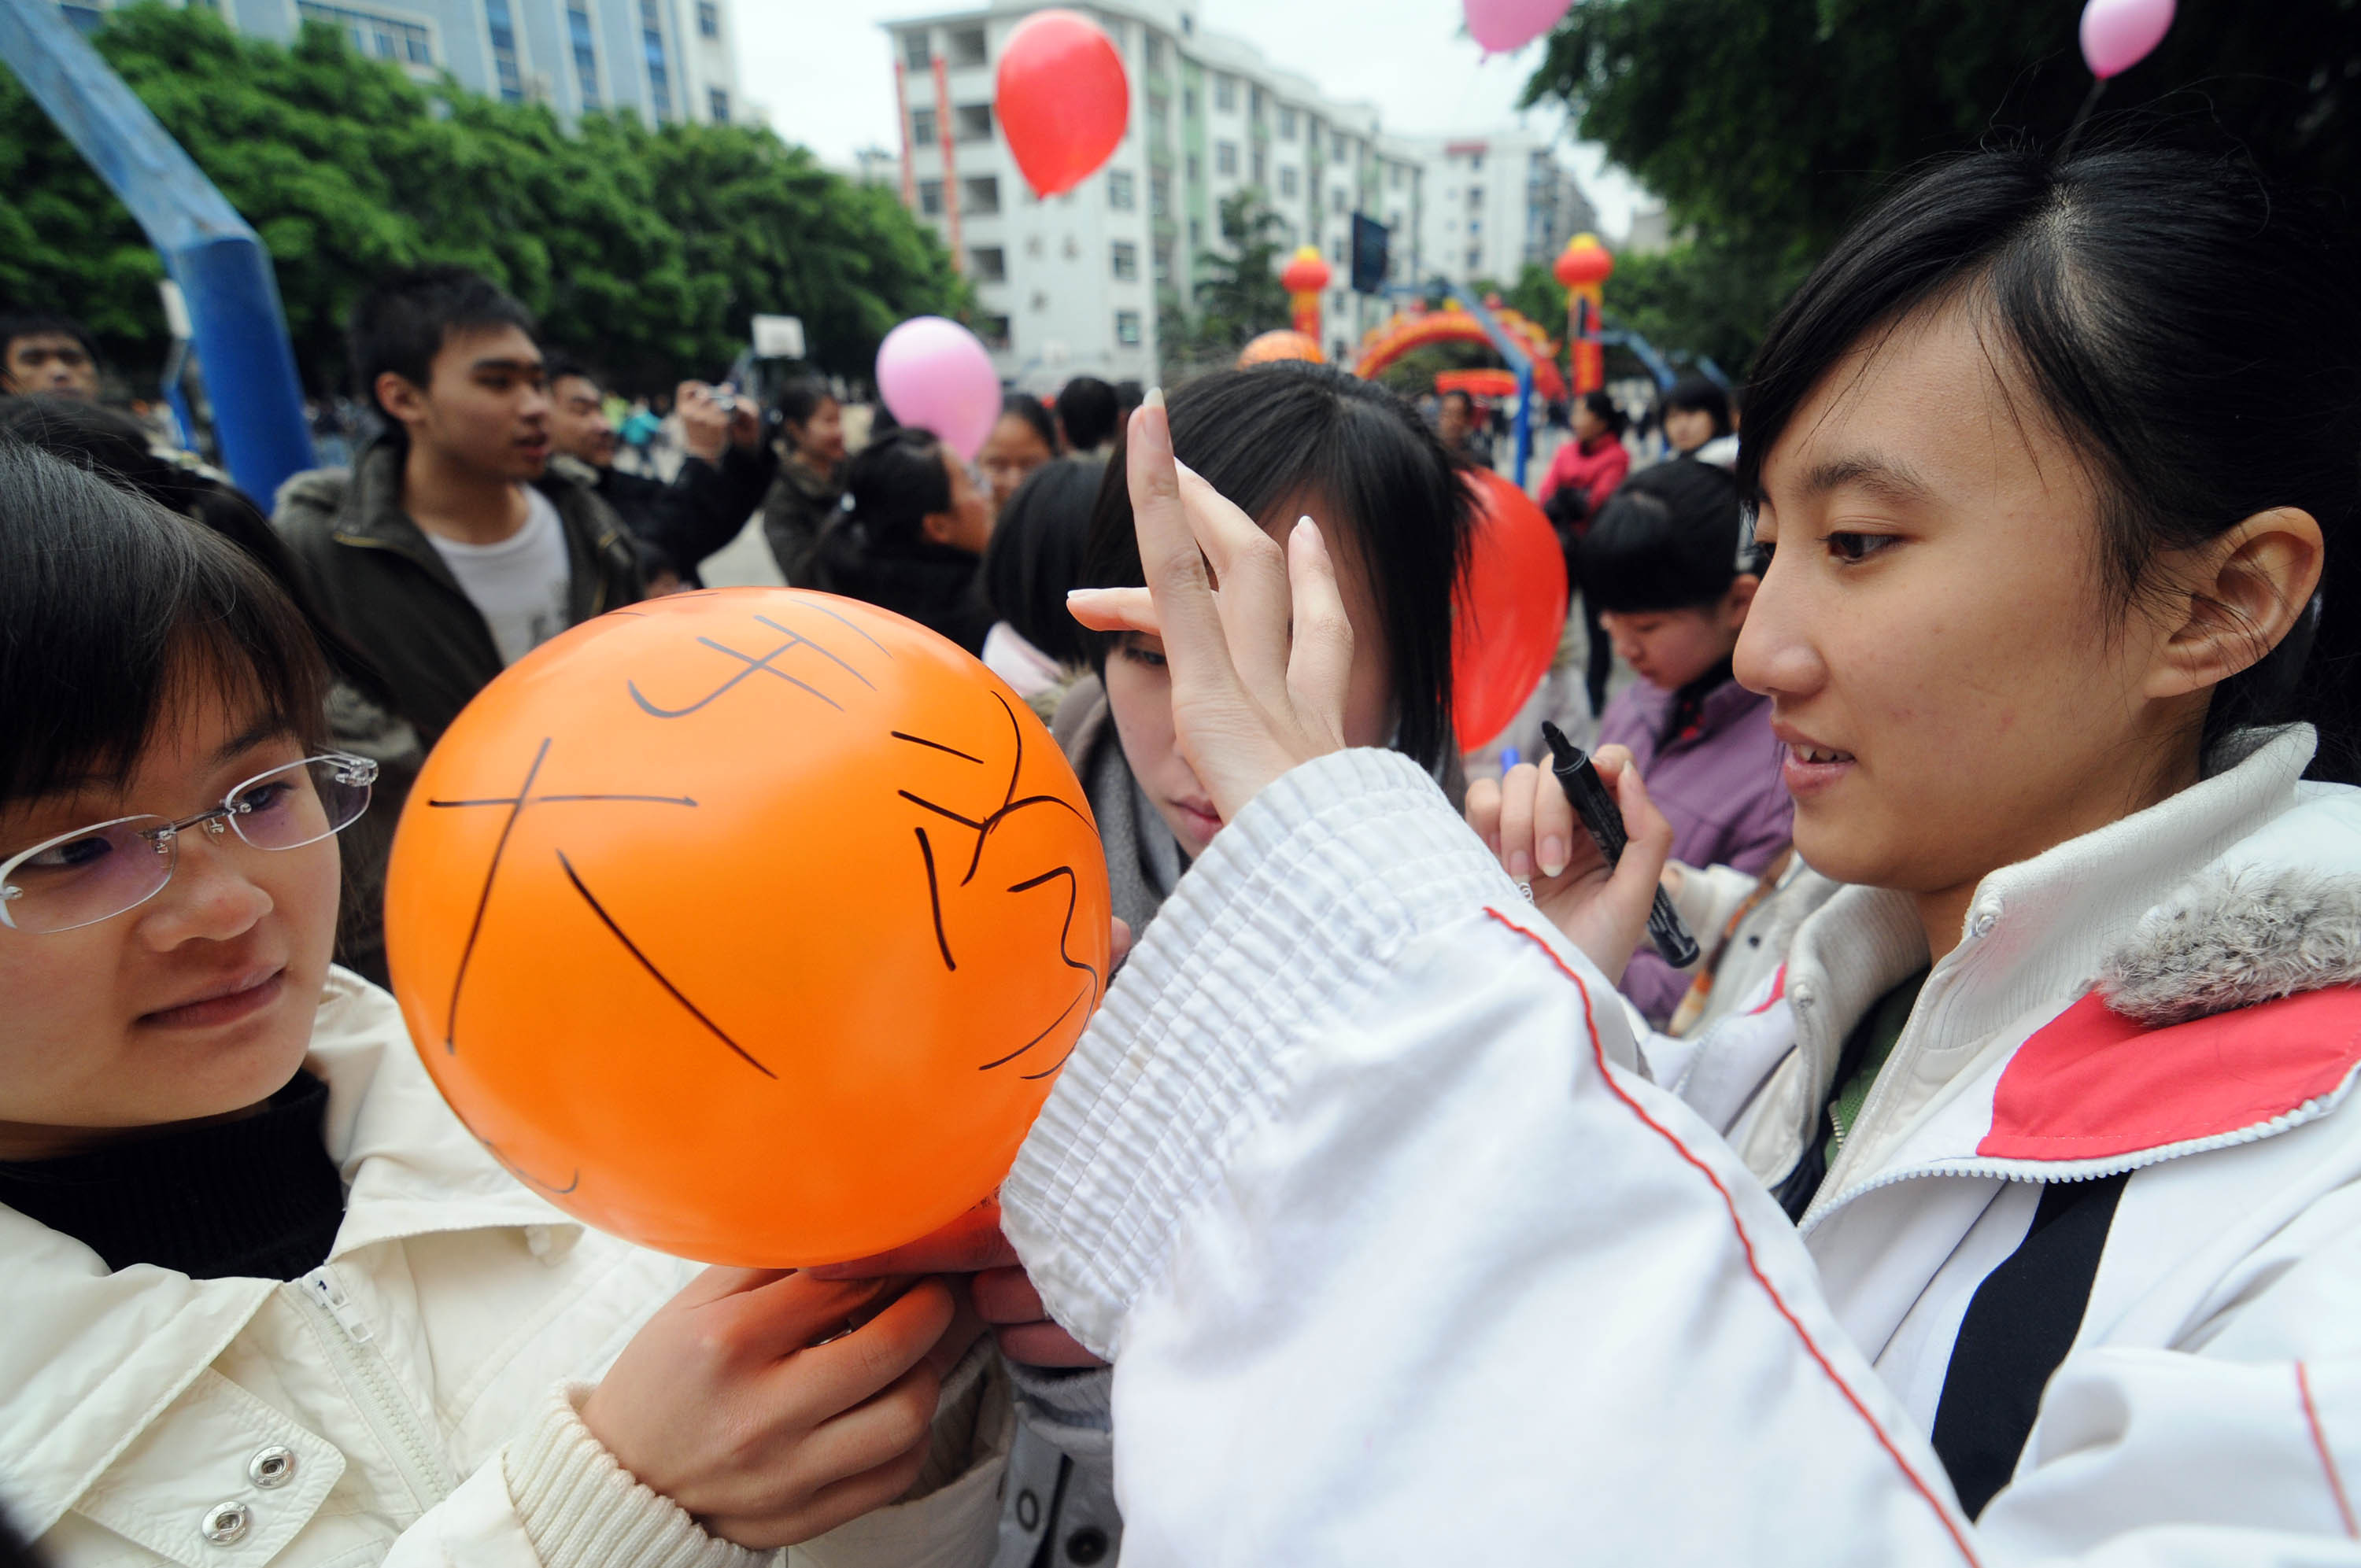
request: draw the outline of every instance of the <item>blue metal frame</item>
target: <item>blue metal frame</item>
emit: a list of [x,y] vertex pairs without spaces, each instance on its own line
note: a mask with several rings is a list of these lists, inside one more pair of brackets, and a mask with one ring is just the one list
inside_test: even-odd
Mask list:
[[253,230],[50,0],[0,0],[0,54],[54,122],[132,213],[184,293],[207,386],[223,463],[241,488],[268,506],[283,479],[314,463],[296,368],[269,254]]

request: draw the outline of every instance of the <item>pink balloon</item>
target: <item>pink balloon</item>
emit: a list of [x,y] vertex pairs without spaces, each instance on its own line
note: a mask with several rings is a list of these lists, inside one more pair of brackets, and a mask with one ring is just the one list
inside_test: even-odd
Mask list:
[[1469,33],[1487,53],[1510,53],[1549,31],[1568,9],[1572,0],[1464,0],[1466,23]]
[[928,315],[907,320],[892,330],[880,345],[875,372],[879,392],[887,408],[902,424],[931,431],[964,460],[973,460],[999,416],[1003,397],[1000,380],[982,343],[966,328],[943,317]]
[[2094,75],[2103,80],[2117,75],[2143,60],[2163,39],[2175,16],[2175,0],[2088,0],[2081,18],[2080,39],[2084,59]]

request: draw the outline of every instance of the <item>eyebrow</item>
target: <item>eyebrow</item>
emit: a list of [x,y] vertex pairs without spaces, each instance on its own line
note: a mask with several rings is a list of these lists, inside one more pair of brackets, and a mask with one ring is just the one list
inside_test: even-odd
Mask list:
[[288,729],[284,722],[274,717],[266,716],[256,720],[246,729],[225,742],[214,753],[214,762],[215,765],[225,762],[268,740],[285,734]]
[[1935,490],[1904,463],[1873,455],[1863,454],[1831,459],[1812,466],[1801,477],[1805,496],[1817,498],[1845,488],[1858,488],[1888,501],[1907,505],[1932,499]]
[[471,367],[471,371],[500,370],[514,373],[541,373],[544,363],[538,360],[530,361],[513,358],[489,357],[475,361]]

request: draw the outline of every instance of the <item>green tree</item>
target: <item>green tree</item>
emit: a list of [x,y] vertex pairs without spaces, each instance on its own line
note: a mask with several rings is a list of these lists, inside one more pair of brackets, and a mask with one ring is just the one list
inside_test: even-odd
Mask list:
[[1258,189],[1248,187],[1221,200],[1218,226],[1226,248],[1200,250],[1195,257],[1194,314],[1182,313],[1176,295],[1168,293],[1159,300],[1159,334],[1168,367],[1227,362],[1248,340],[1261,333],[1288,325],[1291,318],[1290,302],[1279,279],[1286,226]]
[[[590,116],[571,135],[544,106],[500,104],[444,82],[431,89],[351,50],[337,29],[310,25],[289,48],[237,36],[207,9],[148,4],[115,12],[96,40],[101,52],[253,225],[271,251],[300,366],[314,387],[344,383],[343,322],[357,292],[389,267],[450,261],[483,269],[541,315],[551,339],[642,388],[726,367],[755,310],[804,314],[819,366],[851,375],[866,372],[883,331],[907,314],[963,310],[971,302],[939,245],[885,192],[852,186],[762,128],[676,126],[651,131],[631,116]],[[165,332],[154,288],[161,265],[127,214],[11,79],[0,76],[0,293],[81,315],[120,364],[155,363]]]
[[[1706,348],[1734,371],[1742,356],[1722,351],[1753,344],[1775,306],[1864,203],[1897,172],[1927,157],[2015,133],[2053,140],[2064,133],[2090,82],[2074,41],[2078,6],[2038,0],[1580,0],[1552,36],[1524,100],[1562,99],[1576,115],[1575,127],[1668,202],[1676,229],[1697,236],[1641,274],[1656,296],[1686,313],[1672,341]],[[2190,0],[2158,53],[2109,85],[2104,113],[2147,110],[2200,137],[2228,129],[2267,166],[2312,186],[2348,191],[2361,173],[2361,8],[2347,0],[2292,0],[2271,7]],[[1638,279],[1621,263],[1609,288],[1609,313]]]

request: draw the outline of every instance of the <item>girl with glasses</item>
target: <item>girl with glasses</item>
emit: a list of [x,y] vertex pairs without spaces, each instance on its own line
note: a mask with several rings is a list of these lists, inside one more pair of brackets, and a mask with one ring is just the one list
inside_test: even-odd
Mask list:
[[455,1562],[551,1568],[752,1564],[790,1543],[808,1563],[902,1563],[991,1540],[1007,1416],[997,1374],[942,1283],[908,1289],[687,1265],[585,1230],[511,1178],[445,1109],[416,1058],[391,997],[331,964],[338,894],[338,838],[367,808],[375,764],[324,744],[322,655],[297,610],[256,565],[216,536],[41,452],[0,442],[0,1499],[49,1563]]

